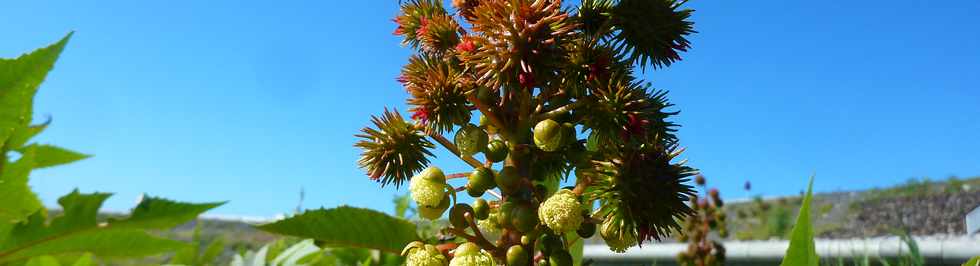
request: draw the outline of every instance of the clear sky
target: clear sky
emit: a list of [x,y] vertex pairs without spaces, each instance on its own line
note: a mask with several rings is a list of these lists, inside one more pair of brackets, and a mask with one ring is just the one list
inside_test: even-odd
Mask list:
[[[211,213],[268,217],[295,209],[300,187],[306,187],[306,208],[345,204],[391,210],[391,197],[408,189],[380,188],[356,167],[355,133],[386,106],[405,110],[405,92],[394,79],[410,53],[391,32],[398,1],[233,1],[229,0],[115,1],[5,1],[0,18],[0,57],[12,57],[53,42],[72,29],[77,32],[37,97],[37,116],[52,116],[54,122],[39,140],[94,154],[94,158],[69,166],[35,172],[30,183],[48,205],[72,189],[117,192],[106,208],[120,211],[132,207],[140,192],[188,201],[231,201]],[[672,68],[645,73],[657,88],[667,89],[680,110],[680,137],[692,165],[699,168],[729,198],[743,198],[742,183],[751,179],[755,193],[774,195],[796,194],[804,187],[808,176],[815,173],[818,192],[899,184],[912,177],[980,176],[980,2],[974,0],[760,1],[693,0],[697,33],[691,38],[694,49]],[[437,164],[449,172],[460,172],[465,166],[442,152]]]

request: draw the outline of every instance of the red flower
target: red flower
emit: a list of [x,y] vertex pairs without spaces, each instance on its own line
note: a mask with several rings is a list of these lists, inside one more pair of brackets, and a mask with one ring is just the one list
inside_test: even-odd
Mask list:
[[642,135],[645,134],[647,125],[649,124],[649,120],[643,119],[638,118],[635,114],[628,114],[628,123],[623,128],[621,132],[621,139],[626,140],[632,136]]
[[416,36],[422,36],[426,34],[427,32],[428,20],[424,17],[420,19],[420,23],[419,24],[420,26],[416,32]]
[[456,46],[456,50],[459,52],[472,52],[476,49],[475,45],[471,39],[467,37],[464,37],[462,42],[461,42]]
[[423,124],[427,124],[430,114],[430,113],[427,108],[422,107],[418,107],[420,108],[416,108],[412,116],[412,119],[418,121]]
[[588,81],[592,81],[599,78],[605,75],[606,71],[610,64],[610,60],[607,56],[601,55],[596,60],[594,63],[589,65],[589,73],[587,79]]
[[400,35],[404,34],[404,30],[400,20],[400,17],[395,17],[392,21],[396,23],[399,26],[394,30],[393,35]]
[[518,79],[520,84],[523,88],[529,89],[534,87],[535,85],[535,79],[533,74],[529,72],[522,72],[518,75]]

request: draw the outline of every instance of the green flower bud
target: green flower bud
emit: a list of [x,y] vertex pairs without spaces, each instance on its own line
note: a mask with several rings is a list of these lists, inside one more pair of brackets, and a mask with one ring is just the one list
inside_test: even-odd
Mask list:
[[628,248],[637,244],[637,241],[634,235],[628,232],[622,232],[618,229],[619,227],[612,221],[615,220],[610,218],[605,221],[601,227],[600,234],[607,245],[613,251],[619,253],[624,253]]
[[479,198],[474,200],[472,207],[474,212],[474,218],[478,220],[483,220],[488,218],[490,213],[490,207],[487,201],[481,198]]
[[478,227],[485,233],[491,233],[495,234],[501,232],[501,227],[498,220],[499,215],[499,211],[491,211],[486,219],[478,220],[477,223]]
[[563,188],[543,202],[538,210],[538,217],[544,224],[557,233],[564,233],[577,230],[583,221],[582,211],[582,207],[575,194],[570,190]]
[[496,185],[494,180],[494,176],[493,172],[489,169],[484,167],[479,167],[474,169],[468,177],[468,187],[477,190],[481,191],[485,191],[494,188]]
[[493,162],[498,162],[502,161],[506,158],[509,151],[507,144],[500,140],[493,140],[489,142],[485,154],[486,158]]
[[521,178],[517,172],[517,168],[510,166],[505,166],[498,174],[494,175],[495,182],[500,189],[505,193],[509,193],[516,188]]
[[550,234],[546,234],[539,243],[542,251],[545,255],[550,254],[554,251],[559,250],[563,248],[563,243],[560,237],[555,235]]
[[415,241],[406,246],[402,252],[402,256],[406,256],[405,265],[410,266],[445,266],[447,263],[446,258],[434,245],[427,245],[419,241]]
[[529,233],[537,226],[539,222],[538,218],[533,209],[529,204],[518,204],[513,210],[512,225],[513,223],[514,228],[523,233]]
[[499,225],[504,228],[513,228],[512,220],[514,216],[514,210],[517,204],[511,201],[505,201],[501,203],[499,210],[498,221]]
[[507,266],[528,266],[530,262],[530,259],[527,251],[520,245],[514,245],[509,248],[508,249],[506,254]]
[[534,128],[534,134],[533,138],[536,146],[545,151],[550,152],[557,150],[562,146],[564,135],[564,127],[553,120],[547,119],[537,123],[537,124]]
[[469,124],[464,126],[458,130],[455,136],[454,141],[460,153],[464,155],[473,155],[481,151],[487,147],[488,139],[487,133],[482,129],[475,125]]
[[552,252],[549,256],[549,266],[569,266],[573,265],[572,258],[568,251],[564,250],[557,250]]
[[596,230],[596,226],[594,223],[590,222],[586,222],[581,225],[577,231],[577,233],[580,237],[585,238],[589,238],[591,237],[595,234]]
[[467,228],[469,224],[465,218],[465,213],[471,213],[470,216],[474,212],[472,208],[468,205],[464,203],[459,203],[454,205],[450,211],[450,222],[452,226],[459,229],[463,229]]
[[492,256],[487,252],[482,250],[475,244],[467,242],[456,248],[453,259],[450,262],[449,266],[496,266]]
[[412,197],[419,206],[433,207],[439,205],[443,197],[447,194],[446,187],[446,179],[444,174],[438,167],[430,166],[415,176],[411,179],[409,188]]
[[433,207],[428,207],[420,205],[418,207],[419,215],[425,219],[434,220],[440,219],[442,215],[449,207],[451,200],[447,193],[442,200],[437,206]]

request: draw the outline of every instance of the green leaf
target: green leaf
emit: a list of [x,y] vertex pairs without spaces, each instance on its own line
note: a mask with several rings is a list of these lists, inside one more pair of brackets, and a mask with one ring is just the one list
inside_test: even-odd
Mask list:
[[345,206],[335,208],[307,211],[302,214],[272,223],[258,226],[259,229],[270,232],[280,234],[320,240],[327,245],[341,247],[352,247],[373,249],[393,253],[398,253],[409,243],[419,239],[416,233],[416,228],[414,224],[406,220],[390,216],[380,212],[368,209]]
[[147,229],[163,229],[184,223],[192,219],[205,210],[215,207],[221,204],[193,204],[181,203],[149,197],[140,204],[129,218],[98,223],[97,217],[98,211],[102,204],[111,194],[103,193],[82,194],[76,190],[58,200],[64,211],[60,216],[54,217],[48,224],[45,210],[41,209],[30,216],[26,222],[16,224],[10,231],[10,236],[0,243],[0,264],[27,259],[44,255],[56,255],[77,254],[88,252],[101,257],[139,257],[178,249],[187,246],[180,242],[157,237],[148,233]]
[[60,264],[57,259],[51,256],[39,256],[41,257],[36,257],[29,260],[26,264],[26,266],[60,266]]
[[565,235],[566,239],[569,241],[574,242],[569,246],[568,250],[572,257],[573,261],[573,265],[577,266],[582,265],[584,252],[584,244],[586,240],[581,238],[574,231]]
[[91,157],[92,156],[51,145],[44,145],[34,144],[27,147],[35,147],[36,152],[36,156],[34,168],[36,169],[40,168],[44,168],[67,164]]
[[129,218],[125,220],[115,222],[115,226],[151,229],[165,229],[180,225],[194,219],[200,214],[208,210],[215,208],[224,204],[226,202],[222,202],[195,204],[178,202],[162,198],[152,197],[147,196],[133,210]]
[[93,264],[92,259],[93,261],[93,257],[91,253],[86,253],[80,257],[74,264],[73,262],[73,266],[89,266]]
[[51,120],[49,117],[44,123],[33,125],[26,127],[21,127],[17,128],[9,138],[7,142],[7,146],[11,148],[18,149],[22,148],[30,139],[39,134],[50,124]]
[[967,262],[962,265],[963,266],[980,266],[980,256],[976,256],[978,257],[974,257]]
[[33,98],[38,88],[54,65],[72,34],[70,33],[56,43],[47,47],[39,49],[14,59],[0,59],[0,143],[5,143],[12,134],[20,128],[27,127],[32,120]]
[[205,248],[204,252],[201,256],[199,260],[200,264],[214,264],[216,258],[221,255],[224,250],[224,238],[216,238]]
[[819,258],[815,248],[814,237],[814,233],[810,218],[810,207],[812,199],[812,193],[813,177],[811,177],[806,195],[803,200],[796,223],[792,230],[789,247],[781,264],[783,266],[819,266]]
[[[0,173],[0,224],[22,221],[30,215],[43,207],[37,196],[30,189],[28,182],[28,177],[34,166],[35,152],[33,148],[29,148],[23,152],[20,159],[13,163],[5,165]],[[6,234],[0,234],[0,242],[5,239]],[[0,230],[1,233],[6,230]]]

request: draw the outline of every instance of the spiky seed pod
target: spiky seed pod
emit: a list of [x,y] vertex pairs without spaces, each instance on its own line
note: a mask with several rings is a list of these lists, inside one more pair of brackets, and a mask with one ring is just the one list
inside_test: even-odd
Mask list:
[[474,10],[479,5],[482,0],[453,0],[452,3],[453,7],[459,12],[462,17],[470,21],[475,19]]
[[659,240],[674,230],[680,229],[677,221],[693,213],[692,209],[686,203],[694,193],[691,186],[684,184],[696,173],[694,169],[685,166],[681,163],[672,163],[673,159],[681,153],[674,146],[666,147],[657,146],[642,146],[638,151],[627,151],[607,161],[596,161],[594,170],[582,172],[593,180],[593,184],[586,190],[586,199],[600,201],[600,207],[595,213],[606,221],[606,226],[619,226],[618,232],[632,234],[640,241],[651,240]]
[[[576,25],[568,19],[568,14],[561,8],[561,1],[544,1],[517,0],[513,1],[485,1],[473,9],[474,18],[470,21],[472,25],[474,42],[478,48],[475,53],[465,56],[464,61],[475,68],[475,75],[479,84],[497,90],[506,84],[517,89],[518,75],[524,72],[524,86],[534,86],[553,79],[556,75],[555,70],[559,69],[564,61],[563,45],[575,34]],[[529,82],[533,78],[534,82]]]
[[488,135],[484,130],[473,124],[468,124],[458,130],[455,136],[454,141],[460,153],[464,155],[473,155],[484,150],[489,142]]
[[438,167],[430,166],[411,179],[409,190],[410,190],[412,199],[415,200],[418,205],[422,206],[433,207],[439,205],[441,201],[447,194],[446,188],[447,190],[446,177]]
[[499,140],[493,140],[489,142],[489,143],[485,152],[486,158],[493,162],[498,162],[503,161],[506,157],[508,153],[508,147],[503,141]]
[[421,113],[419,121],[423,124],[428,132],[448,132],[453,126],[466,124],[470,119],[471,114],[466,94],[475,88],[460,80],[465,80],[459,67],[441,59],[424,55],[417,55],[410,58],[408,63],[402,70],[402,80],[406,89],[411,95],[407,103],[412,106],[411,111],[417,114]]
[[613,28],[613,34],[610,40],[610,45],[630,60],[644,68],[648,63],[656,68],[665,67],[680,59],[679,52],[687,51],[690,46],[686,36],[694,32],[693,23],[687,20],[694,10],[689,9],[680,9],[682,4],[687,1],[669,0],[620,0],[616,6],[611,9],[610,23]]
[[379,182],[382,186],[392,183],[397,187],[415,173],[421,171],[429,162],[428,156],[434,156],[431,150],[434,146],[414,125],[404,120],[397,111],[390,112],[386,109],[381,117],[372,117],[372,122],[377,128],[366,127],[356,136],[363,139],[354,145],[363,150],[358,163],[361,168],[365,170],[371,179]]
[[603,223],[601,227],[600,234],[606,244],[612,252],[623,253],[627,249],[637,244],[636,236],[636,232],[629,230],[627,226],[624,225],[622,219],[607,218]]
[[441,55],[454,50],[461,41],[460,33],[462,32],[462,29],[456,21],[452,17],[447,14],[435,14],[426,20],[424,25],[417,31],[417,37],[420,41],[422,50],[435,55]]
[[398,26],[393,34],[403,36],[402,45],[409,45],[415,48],[419,48],[424,35],[428,32],[427,26],[433,17],[437,17],[448,16],[448,13],[443,6],[441,0],[408,0],[402,4],[400,14],[393,20]]
[[558,123],[551,119],[547,119],[537,123],[534,128],[533,140],[536,146],[542,150],[550,152],[558,150],[562,146],[564,134],[563,133],[563,127]]
[[645,143],[662,143],[669,144],[677,142],[674,134],[677,125],[666,119],[678,113],[665,110],[673,105],[668,102],[666,96],[666,91],[656,91],[649,93],[649,84],[644,84],[625,73],[616,72],[607,80],[595,82],[595,87],[591,89],[591,100],[596,104],[588,105],[588,116],[584,117],[583,126],[592,130],[601,147],[613,149],[618,149],[620,143],[630,139],[637,139]]
[[490,253],[482,250],[475,244],[468,242],[456,248],[453,259],[450,262],[449,266],[495,266],[494,260]]
[[423,218],[431,220],[436,220],[442,217],[443,213],[448,209],[451,202],[451,200],[448,194],[446,194],[437,206],[431,207],[420,205],[418,207],[419,215]]
[[447,266],[447,258],[434,246],[425,244],[419,241],[415,241],[405,247],[402,252],[402,256],[406,256],[405,264],[408,266]]
[[538,210],[538,218],[549,228],[558,233],[564,233],[576,230],[580,227],[584,219],[582,215],[582,205],[578,200],[576,195],[570,190],[566,189],[561,189],[541,204]]

